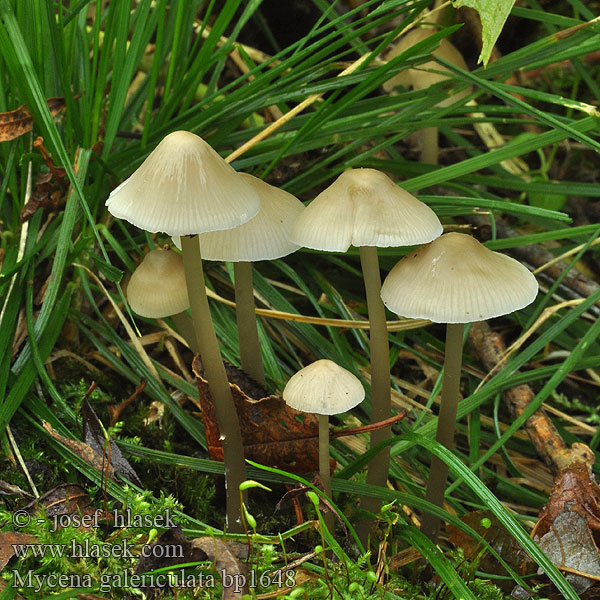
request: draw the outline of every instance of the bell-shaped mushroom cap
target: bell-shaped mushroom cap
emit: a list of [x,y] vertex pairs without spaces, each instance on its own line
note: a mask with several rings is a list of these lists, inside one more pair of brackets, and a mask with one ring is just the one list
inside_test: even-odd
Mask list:
[[216,151],[199,136],[185,131],[176,131],[166,136],[135,172],[111,193],[106,203],[108,209],[114,216],[124,219],[149,232],[165,232],[171,235],[189,235],[235,227],[247,221],[257,214],[260,204],[257,194]]
[[[400,85],[420,90],[448,79],[444,72],[449,73],[448,69],[433,59],[413,68],[407,69],[391,78],[383,84],[384,90],[389,91]],[[410,31],[399,39],[385,55],[385,60],[390,60],[436,32],[436,28],[428,27],[421,27]],[[468,67],[462,55],[448,39],[443,38],[437,48],[432,52],[433,56],[438,56],[467,71]],[[439,103],[439,106],[445,106],[470,93],[469,88]]]
[[360,403],[364,399],[365,393],[364,388],[357,377],[331,360],[321,359],[300,370],[289,379],[283,391],[283,399],[291,407],[299,411],[325,415],[331,415],[346,412]]
[[189,303],[182,257],[178,254],[171,250],[153,250],[148,252],[131,277],[126,291],[127,299],[133,311],[141,316],[151,318],[162,318],[182,312],[189,307]]
[[459,233],[448,233],[427,245],[421,246],[400,260],[389,273],[382,286],[381,296],[385,305],[392,311],[402,316],[412,318],[422,318],[441,323],[464,323],[484,320],[513,312],[530,304],[537,297],[538,285],[534,275],[523,265],[511,257],[489,250],[474,238],[468,235]]
[[350,245],[387,247],[420,244],[433,240],[442,233],[442,227],[436,215],[429,207],[401,188],[383,173],[374,169],[361,168],[345,171],[327,188],[316,197],[299,216],[289,234],[292,241],[309,248],[327,251],[346,251]]
[[[249,174],[239,173],[241,177],[253,187],[261,200],[261,207],[257,215],[245,223],[233,229],[199,234],[199,240],[202,257],[206,259],[239,262],[271,260],[285,256],[297,250],[300,247],[289,239],[289,231],[304,206],[296,197]],[[174,236],[173,240],[176,246],[180,248],[180,239]]]

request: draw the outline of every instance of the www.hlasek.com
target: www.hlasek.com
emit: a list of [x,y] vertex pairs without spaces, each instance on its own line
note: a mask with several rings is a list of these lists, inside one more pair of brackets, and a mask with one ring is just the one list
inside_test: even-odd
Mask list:
[[[174,588],[211,588],[216,586],[217,582],[213,573],[187,573],[181,569],[167,573],[158,573],[132,574],[126,571],[115,574],[104,574],[100,577],[99,582],[87,574],[50,574],[40,575],[30,570],[25,575],[13,570],[13,586],[17,588],[28,588],[37,593],[44,588],[91,588],[99,583],[99,592],[105,593],[117,588],[159,588],[168,586]],[[258,574],[251,570],[248,577],[240,573],[232,574],[223,569],[219,573],[223,587],[229,589],[238,594],[247,588],[254,588],[259,585],[264,588],[274,585],[278,587],[293,588],[295,584],[295,572],[290,569]]]
[[82,543],[72,540],[70,544],[12,544],[13,554],[19,558],[33,557],[38,558],[61,558],[66,557],[78,559],[83,558],[142,558],[184,558],[182,545],[143,545],[138,553],[132,551],[133,546],[126,538],[118,543],[96,543],[86,539]]

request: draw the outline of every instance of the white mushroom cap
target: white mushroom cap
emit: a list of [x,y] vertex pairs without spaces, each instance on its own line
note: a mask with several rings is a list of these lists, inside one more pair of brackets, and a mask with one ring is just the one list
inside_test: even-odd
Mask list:
[[[199,240],[202,257],[206,259],[239,262],[270,260],[283,257],[297,250],[300,247],[289,239],[289,231],[300,212],[304,210],[304,205],[296,197],[249,174],[239,173],[241,177],[250,184],[260,198],[261,207],[257,215],[245,223],[233,229],[199,234]],[[180,237],[173,237],[176,246],[180,247]]]
[[429,244],[419,247],[399,261],[390,272],[382,285],[381,296],[385,305],[392,311],[402,316],[412,318],[422,318],[441,323],[464,323],[484,320],[513,312],[530,304],[537,297],[538,285],[534,275],[524,266],[513,258],[490,250],[469,235],[458,233],[447,233]]
[[[444,72],[450,73],[449,69],[434,60],[430,60],[413,68],[406,69],[388,80],[383,85],[384,90],[388,92],[400,85],[420,90],[448,79]],[[410,31],[399,39],[385,55],[385,60],[390,60],[435,33],[436,29],[432,27],[421,27]],[[433,56],[438,56],[467,71],[468,67],[462,55],[448,39],[443,38],[437,48],[432,52]],[[446,106],[471,92],[467,89],[439,103],[439,106]]]
[[436,215],[429,207],[401,188],[383,173],[374,169],[360,168],[345,171],[327,188],[316,197],[299,216],[290,233],[290,239],[305,247],[327,251],[346,251],[350,245],[387,247],[427,243],[442,234],[442,227]]
[[189,235],[235,227],[247,221],[257,214],[260,204],[257,194],[216,151],[199,136],[185,131],[176,131],[166,136],[136,171],[110,194],[106,204],[112,214],[150,232],[165,232],[171,235]]
[[289,379],[283,391],[283,398],[289,406],[299,411],[325,415],[331,415],[346,412],[360,403],[365,397],[364,388],[357,377],[331,360],[321,359],[300,370]]
[[171,250],[152,250],[146,254],[144,258],[131,277],[126,290],[127,299],[133,311],[141,316],[149,318],[162,318],[182,312],[189,307],[189,303],[186,284],[182,256]]

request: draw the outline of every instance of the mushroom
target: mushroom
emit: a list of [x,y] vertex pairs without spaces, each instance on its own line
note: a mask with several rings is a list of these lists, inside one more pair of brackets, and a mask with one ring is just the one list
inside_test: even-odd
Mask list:
[[[303,203],[291,194],[248,174],[240,173],[240,177],[254,189],[261,201],[261,208],[256,216],[242,225],[228,230],[203,233],[198,236],[202,255],[206,259],[213,260],[230,261],[234,263],[236,309],[241,365],[243,370],[264,387],[265,378],[257,329],[252,278],[252,261],[271,260],[283,257],[297,250],[299,246],[289,240],[289,232],[295,219],[304,208]],[[178,238],[173,238],[176,245],[180,243]]]
[[[321,359],[300,370],[289,379],[283,391],[283,399],[290,407],[302,412],[313,413],[318,416],[319,430],[319,471],[326,497],[332,498],[330,474],[329,453],[329,415],[339,414],[347,411],[358,405],[364,399],[365,391],[358,378],[347,370],[328,359]],[[327,512],[324,516],[325,524],[329,530],[333,532],[333,514]]]
[[[381,296],[385,305],[392,311],[404,317],[429,319],[434,322],[447,324],[442,393],[436,436],[436,440],[448,449],[453,446],[460,381],[464,324],[504,315],[520,309],[532,303],[537,296],[538,285],[534,275],[515,259],[488,249],[474,238],[463,233],[447,233],[430,243],[418,248],[400,260],[389,273],[382,286]],[[447,464],[433,456],[426,492],[426,499],[438,506],[442,507],[448,471]],[[429,514],[424,514],[421,529],[435,542],[439,533],[440,519]]]
[[[377,247],[401,246],[426,243],[442,234],[442,227],[435,213],[427,206],[397,185],[383,173],[374,169],[360,168],[345,171],[327,188],[314,199],[299,216],[290,233],[291,240],[303,246],[320,250],[344,252],[352,245],[359,247],[370,325],[372,423],[388,419],[391,415],[389,349],[385,309],[380,297],[381,283]],[[385,487],[389,469],[389,446],[369,465],[367,483]],[[371,433],[371,447],[391,436],[391,425]],[[363,499],[363,509],[376,513],[381,501],[368,497]],[[366,531],[359,531],[362,541],[366,539]]]
[[[384,91],[390,92],[399,85],[417,90],[422,90],[448,79],[444,73],[450,73],[449,69],[434,60],[430,60],[414,68],[407,69],[391,78],[383,84]],[[387,61],[392,59],[436,32],[435,27],[428,26],[414,29],[403,36],[384,56]],[[421,144],[420,163],[438,164],[438,127],[430,127],[420,130]],[[468,71],[467,65],[461,54],[449,40],[443,38],[437,48],[432,52],[433,56],[437,56],[444,59],[458,67]],[[459,100],[470,93],[470,88],[452,95],[437,104],[438,107],[446,107]]]
[[227,522],[231,531],[242,532],[239,484],[246,479],[243,449],[237,416],[212,321],[207,299],[199,244],[193,237],[202,232],[231,228],[246,222],[258,213],[260,203],[257,194],[201,137],[186,131],[176,131],[166,136],[133,174],[110,194],[106,204],[112,214],[150,232],[161,232],[182,236],[182,253],[188,293],[196,338],[217,413],[218,423],[223,439],[227,496]]
[[126,291],[127,299],[132,310],[140,316],[150,318],[163,318],[171,316],[177,328],[195,354],[198,350],[191,321],[186,311],[190,307],[185,280],[183,261],[180,255],[171,250],[155,249],[147,253],[130,278]]

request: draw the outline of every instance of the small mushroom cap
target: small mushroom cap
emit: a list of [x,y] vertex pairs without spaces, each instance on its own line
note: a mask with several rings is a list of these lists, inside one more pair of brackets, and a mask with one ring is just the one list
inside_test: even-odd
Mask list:
[[464,323],[484,320],[513,312],[530,304],[537,297],[538,285],[534,275],[524,266],[513,258],[488,249],[470,235],[458,233],[446,233],[431,243],[418,248],[400,260],[389,273],[382,286],[381,296],[385,305],[392,311],[402,316],[412,318],[423,318],[440,323]]
[[331,415],[346,412],[360,403],[365,397],[364,388],[357,377],[331,360],[321,359],[300,370],[289,379],[283,391],[283,398],[289,406],[299,411],[325,415]]
[[[245,223],[233,229],[199,234],[199,240],[202,257],[211,260],[242,262],[278,259],[295,251],[300,247],[289,239],[289,232],[299,213],[304,210],[304,205],[296,197],[249,174],[239,173],[241,177],[250,184],[260,198],[261,207],[257,215]],[[180,248],[180,239],[174,236],[173,240],[176,246]]]
[[144,258],[131,277],[126,291],[127,299],[133,311],[141,316],[149,318],[162,318],[182,312],[189,307],[189,303],[186,284],[182,256],[171,250],[152,250],[146,254]]
[[[430,60],[413,68],[406,69],[388,80],[383,85],[385,91],[390,91],[400,85],[407,88],[412,87],[419,91],[449,78],[443,72],[450,73],[449,69],[434,60]],[[436,32],[433,27],[422,27],[410,31],[399,40],[385,55],[385,60],[390,60]],[[433,56],[438,56],[467,71],[468,67],[462,55],[448,39],[443,38],[437,48],[432,52]],[[441,107],[446,106],[469,94],[470,90],[466,89],[439,103]]]
[[171,235],[192,235],[208,231],[228,229],[246,222],[257,214],[260,204],[257,194],[213,148],[197,135],[184,131],[176,131],[166,136],[134,173],[111,193],[106,203],[108,210],[116,217],[124,219],[149,232],[165,232]]
[[442,234],[442,227],[436,215],[429,207],[401,188],[383,173],[374,169],[360,168],[345,171],[327,188],[316,197],[299,216],[290,233],[290,239],[303,246],[319,250],[344,252],[351,246],[376,246],[380,247],[401,246],[426,243]]

